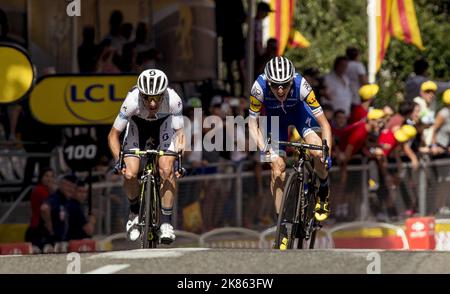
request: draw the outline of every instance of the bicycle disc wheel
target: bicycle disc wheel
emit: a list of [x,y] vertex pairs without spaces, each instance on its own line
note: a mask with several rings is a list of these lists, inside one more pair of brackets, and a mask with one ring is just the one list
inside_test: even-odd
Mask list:
[[295,217],[297,209],[297,205],[299,197],[302,191],[301,190],[302,186],[301,181],[297,173],[293,172],[295,173],[290,174],[286,184],[285,189],[283,193],[279,216],[277,222],[277,227],[275,241],[275,248],[279,248],[282,243],[283,239],[285,239],[283,243],[288,243],[284,245],[286,245],[287,249],[292,249],[293,247],[295,237],[298,227],[295,223]]

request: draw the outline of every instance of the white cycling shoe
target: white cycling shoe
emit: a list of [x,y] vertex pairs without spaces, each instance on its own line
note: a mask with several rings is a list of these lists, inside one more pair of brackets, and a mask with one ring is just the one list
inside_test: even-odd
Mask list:
[[175,241],[176,237],[175,235],[173,226],[169,223],[162,223],[160,227],[159,234],[160,242],[163,244],[169,245],[170,244],[174,241]]
[[129,240],[134,241],[135,241],[140,237],[140,233],[138,225],[138,215],[131,212],[130,212],[126,226],[127,235]]

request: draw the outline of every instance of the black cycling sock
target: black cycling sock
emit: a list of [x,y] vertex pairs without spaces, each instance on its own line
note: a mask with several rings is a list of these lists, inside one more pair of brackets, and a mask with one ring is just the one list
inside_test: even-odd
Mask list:
[[138,214],[139,212],[140,205],[139,200],[139,198],[137,197],[133,199],[128,199],[130,204],[130,211],[135,214]]
[[320,199],[321,202],[325,201],[328,196],[329,192],[329,184],[328,177],[324,178],[326,179],[320,179],[319,177],[320,187],[319,185],[318,195]]
[[161,215],[161,223],[170,223],[172,222],[172,218],[173,208],[166,208],[162,207],[161,210],[162,214]]
[[320,186],[328,186],[328,176],[324,179],[319,178]]

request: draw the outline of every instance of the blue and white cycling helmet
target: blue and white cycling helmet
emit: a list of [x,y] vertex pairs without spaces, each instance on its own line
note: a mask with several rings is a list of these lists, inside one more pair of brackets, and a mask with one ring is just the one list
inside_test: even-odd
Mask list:
[[270,83],[277,84],[283,84],[292,81],[294,77],[295,71],[294,65],[290,60],[286,58],[281,56],[276,57],[271,59],[266,65],[264,71],[266,78]]

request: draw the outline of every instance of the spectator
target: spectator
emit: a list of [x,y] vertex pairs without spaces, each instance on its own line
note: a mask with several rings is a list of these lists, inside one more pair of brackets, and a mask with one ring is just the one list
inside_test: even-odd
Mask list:
[[76,190],[72,197],[67,201],[68,225],[67,240],[78,240],[92,237],[94,232],[96,222],[95,217],[91,214],[87,219],[83,209],[83,205],[85,202],[88,195],[87,187],[85,183],[79,181],[76,186]]
[[334,117],[332,123],[333,127],[334,127],[337,129],[341,129],[347,126],[347,119],[343,110],[342,110],[339,109],[334,112]]
[[372,85],[365,85],[363,86],[359,89],[358,93],[361,98],[362,103],[358,105],[352,105],[351,114],[349,120],[349,124],[351,124],[359,121],[363,119],[367,116],[368,110],[373,100],[377,94],[379,90],[379,89],[378,85],[374,84],[370,84]]
[[[223,61],[225,62],[227,71],[227,82],[230,87],[230,94],[236,96],[243,96],[244,84],[244,67],[245,45],[245,40],[243,35],[242,26],[246,19],[246,14],[241,0],[216,0],[216,26],[218,35],[222,37],[222,53]],[[235,81],[233,73],[233,64],[235,63],[238,70],[240,89],[240,95],[236,94]]]
[[203,116],[202,105],[201,100],[197,97],[191,97],[185,105],[185,116],[189,117],[191,129],[191,138],[190,142],[191,150],[186,151],[185,154],[186,161],[190,164],[193,169],[193,173],[199,172],[200,167],[205,166],[207,161],[202,160],[202,126],[202,122],[200,118],[194,116],[195,109],[198,109]]
[[124,44],[130,42],[131,37],[133,33],[133,25],[130,23],[122,23],[120,27],[120,38],[122,39],[122,43]]
[[420,106],[416,103],[412,101],[403,101],[399,106],[398,113],[394,114],[389,120],[386,125],[386,128],[395,131],[402,125],[405,123],[412,125],[416,125],[419,121]]
[[17,132],[20,133],[21,139],[27,144],[24,144],[24,148],[27,153],[41,153],[48,154],[48,157],[44,156],[34,157],[36,156],[28,156],[25,167],[23,177],[22,187],[25,188],[30,185],[33,181],[36,164],[38,164],[38,174],[40,174],[43,168],[50,166],[50,154],[55,147],[60,143],[61,139],[59,127],[51,126],[42,123],[36,120],[32,115],[28,99],[24,99],[16,106],[19,113],[17,121]]
[[332,72],[325,76],[325,80],[324,80],[327,90],[327,98],[332,106],[334,110],[341,109],[343,110],[348,118],[350,114],[351,105],[352,101],[352,95],[350,87],[350,82],[348,78],[345,73],[347,69],[348,61],[345,56],[338,56],[335,60],[333,70]]
[[255,70],[254,74],[256,79],[258,75],[264,71],[264,68],[267,62],[278,55],[278,42],[275,38],[271,38],[267,40],[267,43],[265,51],[261,57],[257,59],[255,55]]
[[147,69],[154,68],[156,67],[156,63],[162,60],[162,56],[161,52],[154,48],[152,48],[139,54],[137,58],[137,63],[139,67],[138,72],[140,72]]
[[431,81],[427,81],[421,84],[420,96],[417,97],[412,100],[420,106],[420,111],[419,115],[420,119],[420,122],[422,126],[422,139],[426,146],[430,146],[432,138],[432,126],[434,122],[435,112],[433,108],[432,109],[432,104],[434,104],[434,100],[436,93],[437,88],[437,84]]
[[9,42],[16,43],[14,40],[9,37],[8,38],[9,30],[9,23],[8,18],[4,10],[0,9],[0,42]]
[[123,40],[121,34],[121,28],[123,21],[123,13],[119,10],[115,10],[111,13],[109,21],[110,31],[109,33],[102,42],[106,40],[109,40],[112,47],[115,48],[116,52],[117,52],[121,53],[123,44]]
[[149,42],[148,37],[148,31],[147,26],[144,22],[139,22],[136,29],[136,33],[135,37],[134,42],[136,46],[137,53],[138,55],[151,49],[153,45]]
[[[405,83],[405,98],[408,102],[408,100],[412,100],[416,97],[420,95],[421,85],[426,81],[431,79],[428,77],[428,73],[429,63],[424,59],[422,58],[415,61],[414,66],[414,73],[410,75],[407,79]],[[441,82],[437,81],[437,94],[445,90],[450,88],[450,82]]]
[[274,12],[273,11],[268,3],[264,2],[259,2],[257,6],[257,9],[255,17],[255,40],[254,38],[255,60],[261,59],[260,58],[264,55],[265,51],[265,50],[263,42],[263,22],[270,12]]
[[95,43],[95,29],[91,26],[86,26],[83,30],[83,39],[82,43],[78,48],[77,56],[78,60],[78,64],[80,73],[92,73],[96,71],[97,61],[99,56],[98,47]]
[[107,39],[100,44],[100,56],[98,62],[97,69],[99,73],[104,73],[115,74],[120,73],[119,69],[113,61],[114,57],[116,53],[116,49],[112,46],[112,44],[111,40]]
[[332,106],[328,104],[324,104],[322,107],[322,109],[324,113],[325,116],[330,123],[333,121],[334,113],[333,107]]
[[77,179],[74,175],[66,175],[61,180],[59,184],[58,190],[49,196],[46,202],[41,205],[41,219],[40,226],[46,233],[47,237],[47,242],[50,243],[65,241],[67,240],[68,221],[67,208],[66,206],[68,199],[74,197]]
[[[407,124],[413,126],[418,124],[419,120],[419,115],[420,109],[419,105],[412,101],[405,101],[400,104],[399,109],[399,113],[393,115],[388,121],[385,127],[391,134],[393,134],[402,127],[403,124]],[[412,143],[410,138],[407,143],[400,145],[403,151],[411,162],[413,170],[417,170],[419,167],[419,160],[412,148]]]
[[278,49],[278,41],[275,39],[271,39],[267,40],[266,48],[264,47],[263,38],[263,22],[270,12],[273,12],[269,4],[265,2],[259,2],[257,6],[255,18],[254,45],[254,80],[262,73],[267,62],[274,57],[279,56]]
[[31,195],[30,203],[31,207],[31,219],[29,228],[28,228],[25,236],[25,240],[32,243],[32,244],[42,248],[44,244],[41,243],[42,239],[42,235],[39,226],[40,219],[41,213],[41,206],[47,199],[49,195],[55,191],[56,187],[55,176],[53,170],[50,168],[42,168],[38,179],[38,183],[33,189]]
[[347,69],[346,74],[349,79],[350,83],[350,87],[352,94],[352,105],[360,105],[361,103],[360,97],[358,94],[359,89],[364,85],[368,83],[367,73],[365,68],[363,64],[359,59],[359,50],[354,47],[348,47],[346,50],[346,55],[349,60]]
[[131,43],[128,43],[123,46],[121,68],[122,72],[129,73],[138,72],[137,63],[137,55],[138,57],[136,46],[137,45],[133,42],[129,42]]
[[444,92],[443,97],[444,108],[443,108],[437,113],[433,128],[432,144],[431,151],[433,155],[437,155],[446,153],[450,153],[450,93],[450,89]]
[[320,85],[319,76],[319,71],[317,68],[311,67],[310,68],[306,68],[303,72],[303,76],[313,89],[314,92],[317,93],[319,92],[319,83]]
[[373,109],[368,113],[366,121],[358,122],[348,126],[341,130],[333,129],[334,134],[339,137],[339,148],[342,152],[337,153],[336,156],[340,165],[342,166],[341,170],[342,178],[341,176],[342,183],[346,183],[347,178],[346,169],[347,164],[353,156],[359,152],[362,152],[366,155],[371,156],[366,147],[366,142],[370,134],[376,135],[377,137],[384,123],[384,112],[380,109]]

